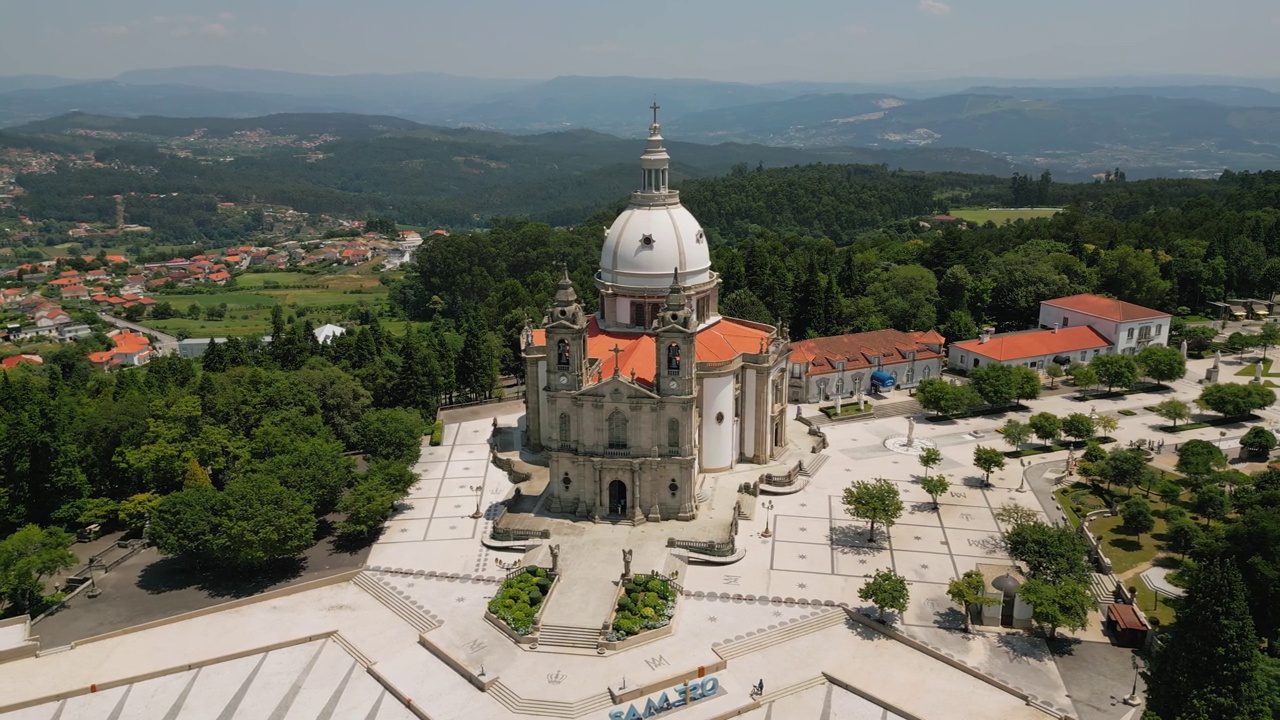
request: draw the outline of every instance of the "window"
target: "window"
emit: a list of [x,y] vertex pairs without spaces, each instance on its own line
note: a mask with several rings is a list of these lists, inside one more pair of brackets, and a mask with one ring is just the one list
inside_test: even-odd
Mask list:
[[609,415],[607,422],[608,426],[608,447],[612,449],[624,449],[628,447],[628,436],[627,429],[628,421],[625,415],[620,411],[615,411]]
[[559,416],[559,442],[564,443],[571,443],[571,419],[569,413],[561,413]]
[[1127,331],[1127,339],[1130,340],[1134,339],[1135,332],[1135,328],[1130,327]]
[[974,357],[973,362],[973,367],[979,367],[980,363],[979,358]]
[[667,351],[667,367],[668,371],[677,372],[680,370],[681,356],[681,350],[679,344],[674,342],[669,344]]
[[680,439],[680,423],[678,419],[672,418],[668,420],[668,447],[677,448],[681,445]]
[[1152,336],[1152,326],[1148,325],[1145,325],[1139,328],[1138,337],[1139,341],[1145,340],[1149,340]]
[[915,376],[914,366],[909,366],[906,372],[906,378],[905,382],[908,384],[914,382],[914,374]]
[[1065,316],[1062,317],[1061,326],[1063,328],[1065,328],[1069,326],[1069,317]]
[[646,326],[645,321],[646,316],[645,307],[642,303],[633,302],[631,305],[632,316],[631,321],[631,325],[643,328]]
[[567,369],[570,367],[570,346],[567,339],[561,339],[557,341],[557,364],[560,369]]
[[802,377],[802,365],[798,363],[791,364],[791,377],[797,379]]
[[967,360],[967,359],[966,355],[962,354],[959,357],[959,363],[962,367],[966,364]]
[[1087,361],[1088,355],[1088,351],[1086,350],[1080,352],[1080,361],[1083,362]]
[[1162,334],[1162,324],[1156,324],[1154,334],[1157,338],[1158,337]]
[[923,370],[923,379],[929,379],[931,376],[931,366],[926,365]]

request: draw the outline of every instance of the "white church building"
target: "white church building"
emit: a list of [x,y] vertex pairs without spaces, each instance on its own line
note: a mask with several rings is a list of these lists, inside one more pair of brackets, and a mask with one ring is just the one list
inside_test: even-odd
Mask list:
[[655,105],[648,146],[641,158],[641,187],[607,232],[595,281],[600,311],[586,314],[565,271],[540,329],[527,329],[522,343],[528,389],[526,396],[526,444],[533,450],[548,453],[550,474],[548,509],[587,518],[637,522],[696,518],[698,485],[704,473],[727,471],[740,463],[767,463],[785,448],[787,441],[786,367],[791,348],[773,326],[720,316],[718,309],[719,276],[712,271],[707,237],[669,184],[669,158],[659,131]]

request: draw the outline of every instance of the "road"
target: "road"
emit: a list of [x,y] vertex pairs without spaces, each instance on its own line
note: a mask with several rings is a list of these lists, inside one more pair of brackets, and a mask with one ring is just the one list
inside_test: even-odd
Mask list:
[[119,328],[126,328],[152,336],[155,340],[155,346],[158,355],[176,355],[178,351],[178,339],[174,336],[163,333],[154,329],[130,322],[100,311],[97,316],[104,321]]

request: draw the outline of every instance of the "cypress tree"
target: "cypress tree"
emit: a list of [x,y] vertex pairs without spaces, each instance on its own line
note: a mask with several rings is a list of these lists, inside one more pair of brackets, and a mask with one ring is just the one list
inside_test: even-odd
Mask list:
[[1148,675],[1148,710],[1162,720],[1261,719],[1270,717],[1262,668],[1262,658],[1241,575],[1234,563],[1228,560],[1212,560],[1195,572],[1183,606],[1165,644],[1155,656]]

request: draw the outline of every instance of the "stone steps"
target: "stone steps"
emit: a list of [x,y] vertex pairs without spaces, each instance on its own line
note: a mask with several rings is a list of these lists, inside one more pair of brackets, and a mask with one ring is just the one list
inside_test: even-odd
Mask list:
[[595,650],[600,639],[600,629],[557,625],[543,625],[539,628],[538,637],[538,642],[540,646],[579,648]]
[[439,623],[401,596],[394,590],[381,583],[368,572],[361,572],[353,578],[353,583],[365,591],[413,627],[420,633],[425,633],[439,626]]
[[877,419],[920,414],[923,410],[918,401],[913,399],[904,401],[877,405],[873,408],[873,413]]
[[810,416],[804,416],[803,419],[808,425],[815,428],[827,425],[832,424],[832,420],[822,413]]
[[607,691],[571,702],[536,700],[524,698],[503,684],[501,680],[496,680],[488,686],[488,694],[513,713],[554,718],[575,718],[594,713],[599,713],[613,706],[612,698]]
[[1115,601],[1114,593],[1116,580],[1113,576],[1099,573],[1091,573],[1089,585],[1091,593],[1098,604],[1113,604]]
[[808,477],[813,477],[824,464],[831,459],[829,456],[822,453],[811,454],[809,459],[804,460],[799,474]]
[[846,624],[847,615],[843,608],[832,608],[815,614],[742,639],[719,645],[713,644],[713,651],[723,659],[727,660],[748,655],[763,649],[831,627]]
[[765,693],[758,698],[758,702],[762,705],[773,702],[809,689],[823,685],[828,682],[825,676],[820,675],[779,689],[775,691]]

